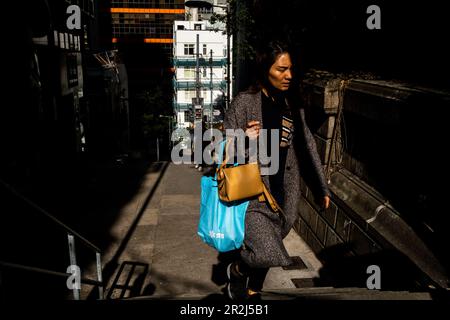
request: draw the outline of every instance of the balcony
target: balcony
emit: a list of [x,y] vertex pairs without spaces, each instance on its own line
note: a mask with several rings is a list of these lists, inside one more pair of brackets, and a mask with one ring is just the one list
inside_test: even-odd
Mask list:
[[[195,67],[197,63],[195,57],[189,57],[187,58],[174,58],[174,66],[177,67]],[[212,64],[213,67],[222,67],[226,66],[227,62],[227,58],[221,58],[217,59],[213,59]],[[206,58],[199,58],[199,66],[202,67],[207,67],[211,66],[209,60],[209,58],[205,59]]]
[[[177,90],[195,90],[196,88],[196,82],[194,81],[174,81],[174,88]],[[226,81],[222,80],[223,81],[213,81],[212,85],[212,89],[215,90],[225,90],[226,88]],[[200,88],[207,89],[211,89],[211,85],[210,81],[203,81],[201,82],[200,83]]]

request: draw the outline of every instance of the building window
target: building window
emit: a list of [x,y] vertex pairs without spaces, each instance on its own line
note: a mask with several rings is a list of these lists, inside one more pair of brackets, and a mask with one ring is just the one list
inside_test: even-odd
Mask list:
[[177,28],[177,30],[184,30],[184,26],[182,25],[178,25]]
[[199,24],[194,24],[194,30],[201,30],[201,26],[203,25]]
[[193,67],[185,67],[184,70],[184,77],[187,78],[195,78],[195,68]]
[[185,92],[185,100],[190,101],[191,101],[193,100],[191,99],[196,97],[196,91],[187,90],[183,92]]
[[194,44],[184,44],[184,55],[194,55]]
[[206,55],[207,53],[207,45],[205,44],[203,44],[203,55]]

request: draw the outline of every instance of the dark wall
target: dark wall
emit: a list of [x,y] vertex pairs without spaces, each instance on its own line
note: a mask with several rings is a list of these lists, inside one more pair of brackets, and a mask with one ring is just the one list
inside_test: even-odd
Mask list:
[[[310,127],[315,134],[316,141],[329,181],[332,203],[329,209],[324,211],[320,209],[303,173],[302,194],[299,212],[300,220],[297,230],[314,251],[327,260],[325,253],[345,248],[357,256],[375,259],[376,263],[386,263],[381,271],[402,276],[390,278],[390,285],[403,287],[414,280],[425,283],[420,273],[426,274],[441,286],[447,286],[450,263],[447,247],[449,218],[445,206],[446,188],[441,186],[448,180],[448,174],[441,165],[449,161],[443,150],[446,144],[447,121],[449,114],[449,94],[415,87],[409,83],[356,79],[351,79],[343,91],[338,94],[340,79],[320,80],[317,75],[305,80],[306,94],[312,121]],[[391,254],[383,257],[388,250],[396,255],[405,255],[403,262],[393,259]],[[358,266],[360,271],[369,260],[362,259],[363,264]],[[341,272],[350,270],[345,264]],[[349,280],[355,280],[349,272]],[[342,114],[337,108],[342,105]],[[344,258],[334,262],[345,262]],[[384,280],[383,287],[389,284]],[[398,282],[403,276],[405,281]]]
[[[26,10],[21,17],[20,23],[15,24],[13,28],[5,27],[4,42],[2,75],[3,79],[2,91],[2,99],[0,111],[0,144],[2,149],[0,163],[0,174],[5,179],[14,177],[18,180],[27,179],[31,170],[36,157],[38,143],[37,138],[39,113],[41,109],[40,102],[41,88],[34,58],[34,49],[31,37],[45,35],[50,27],[48,9],[42,1],[27,1],[30,10]],[[7,3],[5,11],[10,12],[19,12],[20,5],[15,3]],[[35,14],[40,14],[39,20]]]
[[[380,1],[357,0],[342,1],[320,0],[293,0],[280,2],[267,0],[256,0],[254,1],[239,1],[240,6],[246,5],[255,21],[250,21],[244,26],[238,25],[237,32],[246,33],[247,41],[254,45],[272,38],[287,39],[296,46],[304,49],[303,63],[311,67],[338,72],[349,72],[362,71],[375,73],[383,78],[396,78],[438,87],[450,87],[450,81],[447,76],[450,71],[450,62],[447,58],[450,54],[450,50],[445,44],[450,34],[450,25],[447,18],[447,14],[442,1],[413,2],[404,0],[396,1]],[[369,30],[366,26],[366,21],[369,16],[366,12],[368,5],[377,4],[381,10],[381,30]]]

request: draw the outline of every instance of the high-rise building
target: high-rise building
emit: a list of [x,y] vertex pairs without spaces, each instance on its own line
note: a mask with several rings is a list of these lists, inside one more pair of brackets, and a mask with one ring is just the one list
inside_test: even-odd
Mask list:
[[174,77],[174,111],[177,116],[177,126],[183,128],[189,127],[196,121],[207,118],[210,125],[218,122],[222,118],[227,95],[227,77],[232,75],[227,75],[227,56],[228,44],[225,24],[217,22],[213,25],[208,20],[213,10],[224,15],[224,9],[214,7],[210,9],[191,9],[187,16],[190,21],[174,21],[174,66],[175,70]]
[[113,34],[112,43],[144,43],[158,47],[167,57],[170,60],[172,56],[173,34],[173,22],[176,20],[184,20],[185,11],[184,0],[111,0],[112,36]]
[[155,148],[157,137],[162,145],[170,146],[170,141],[165,141],[169,136],[154,128],[165,125],[170,128],[172,122],[165,119],[172,119],[172,95],[173,37],[173,24],[175,20],[185,20],[184,0],[110,0],[110,9],[112,36],[111,40],[113,48],[117,49],[127,70],[129,93],[131,140],[134,148],[140,148],[144,149]]

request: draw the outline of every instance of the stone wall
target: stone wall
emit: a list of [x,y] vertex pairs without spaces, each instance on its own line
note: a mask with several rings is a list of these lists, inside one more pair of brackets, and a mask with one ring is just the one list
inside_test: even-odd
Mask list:
[[316,138],[317,148],[322,159],[332,195],[332,203],[326,211],[321,210],[306,183],[302,180],[302,193],[299,211],[300,218],[295,228],[324,263],[322,279],[332,281],[331,285],[365,286],[367,277],[366,268],[373,263],[379,265],[385,280],[384,288],[412,288],[427,286],[448,286],[449,261],[445,246],[449,239],[446,224],[449,220],[441,205],[445,194],[439,183],[445,181],[445,157],[442,152],[445,141],[445,130],[450,108],[450,94],[399,83],[374,80],[351,79],[345,81],[329,74],[324,77],[310,77],[303,82],[310,127]]

